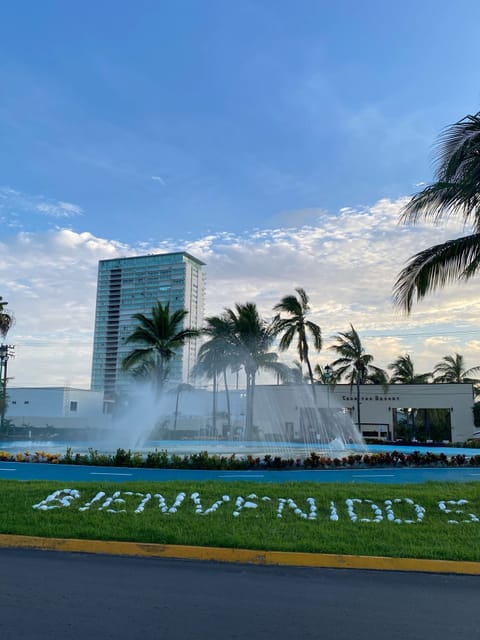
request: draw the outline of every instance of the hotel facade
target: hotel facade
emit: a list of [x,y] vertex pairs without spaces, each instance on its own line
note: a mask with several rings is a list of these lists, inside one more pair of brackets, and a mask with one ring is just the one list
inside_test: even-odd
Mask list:
[[[186,252],[176,252],[105,260],[99,261],[91,384],[92,391],[103,391],[106,400],[114,400],[115,394],[127,388],[130,376],[121,367],[122,359],[132,350],[132,345],[125,342],[137,324],[132,315],[139,313],[149,316],[156,302],[169,303],[171,312],[182,309],[188,311],[183,328],[200,328],[203,322],[205,290],[204,263]],[[192,339],[178,352],[171,362],[170,377],[173,382],[189,381],[199,346],[199,339]]]

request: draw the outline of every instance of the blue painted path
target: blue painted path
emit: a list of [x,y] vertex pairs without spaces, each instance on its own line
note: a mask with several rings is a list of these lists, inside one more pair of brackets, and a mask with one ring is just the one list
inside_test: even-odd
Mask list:
[[230,481],[247,480],[266,483],[271,482],[278,483],[300,481],[309,481],[321,483],[341,482],[348,483],[370,482],[388,484],[411,483],[421,483],[429,481],[457,482],[480,481],[480,467],[450,468],[401,468],[397,469],[383,468],[323,470],[302,470],[280,471],[258,470],[250,471],[191,470],[103,467],[30,463],[0,462],[0,479],[31,480],[53,480],[71,483],[75,481],[148,481],[159,482],[176,480],[183,481],[196,481],[217,480]]

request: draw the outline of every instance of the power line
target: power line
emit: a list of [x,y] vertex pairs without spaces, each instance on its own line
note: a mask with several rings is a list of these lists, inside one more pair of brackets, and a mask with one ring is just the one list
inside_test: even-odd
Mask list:
[[432,332],[423,332],[407,333],[403,334],[401,333],[397,334],[391,333],[366,334],[362,334],[362,338],[394,337],[402,338],[415,337],[420,337],[424,336],[429,337],[451,335],[457,335],[476,334],[480,336],[480,328],[475,330],[446,331]]
[[[426,331],[407,333],[381,333],[381,329],[378,333],[361,333],[362,338],[399,338],[422,337],[448,336],[463,335],[469,335],[476,334],[480,336],[480,327],[477,329],[453,330],[441,331]],[[67,339],[63,340],[54,339],[50,340],[44,339],[39,341],[33,340],[15,340],[15,347],[51,347],[52,345],[75,346],[84,346],[93,347],[93,339],[84,341]]]

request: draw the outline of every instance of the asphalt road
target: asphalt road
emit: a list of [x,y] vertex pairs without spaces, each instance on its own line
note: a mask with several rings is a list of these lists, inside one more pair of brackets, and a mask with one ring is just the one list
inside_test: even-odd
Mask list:
[[480,638],[480,618],[478,608],[479,577],[351,570],[335,570],[236,565],[203,562],[132,558],[24,550],[0,549],[0,639],[5,640],[108,640],[247,639],[302,640],[328,638],[339,640],[423,640],[427,638],[457,640]]

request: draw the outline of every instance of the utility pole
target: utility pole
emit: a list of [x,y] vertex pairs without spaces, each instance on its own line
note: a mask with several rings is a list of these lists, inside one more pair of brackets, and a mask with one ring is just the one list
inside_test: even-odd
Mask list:
[[1,418],[0,425],[0,430],[3,434],[5,426],[5,417],[7,402],[7,367],[9,358],[14,356],[14,346],[2,344],[0,347],[0,381],[2,393],[1,394],[1,410],[0,414]]
[[361,423],[360,404],[361,406],[360,397],[360,387],[361,381],[363,384],[363,378],[366,368],[364,363],[359,359],[355,362],[354,366],[356,373],[356,380],[357,402],[357,427],[360,434],[362,433],[361,428]]
[[330,411],[330,382],[332,378],[332,368],[328,364],[324,367],[323,374],[324,379],[326,386],[327,384],[327,402],[328,408]]
[[[5,417],[7,401],[6,386],[7,388],[7,365],[9,357],[13,357],[14,353],[14,346],[12,345],[0,344],[0,385],[1,389],[0,408],[0,429],[3,433],[5,426]],[[7,312],[5,308],[8,304],[0,295],[0,334],[3,339],[5,339],[9,329],[13,326],[15,319],[12,313]]]

